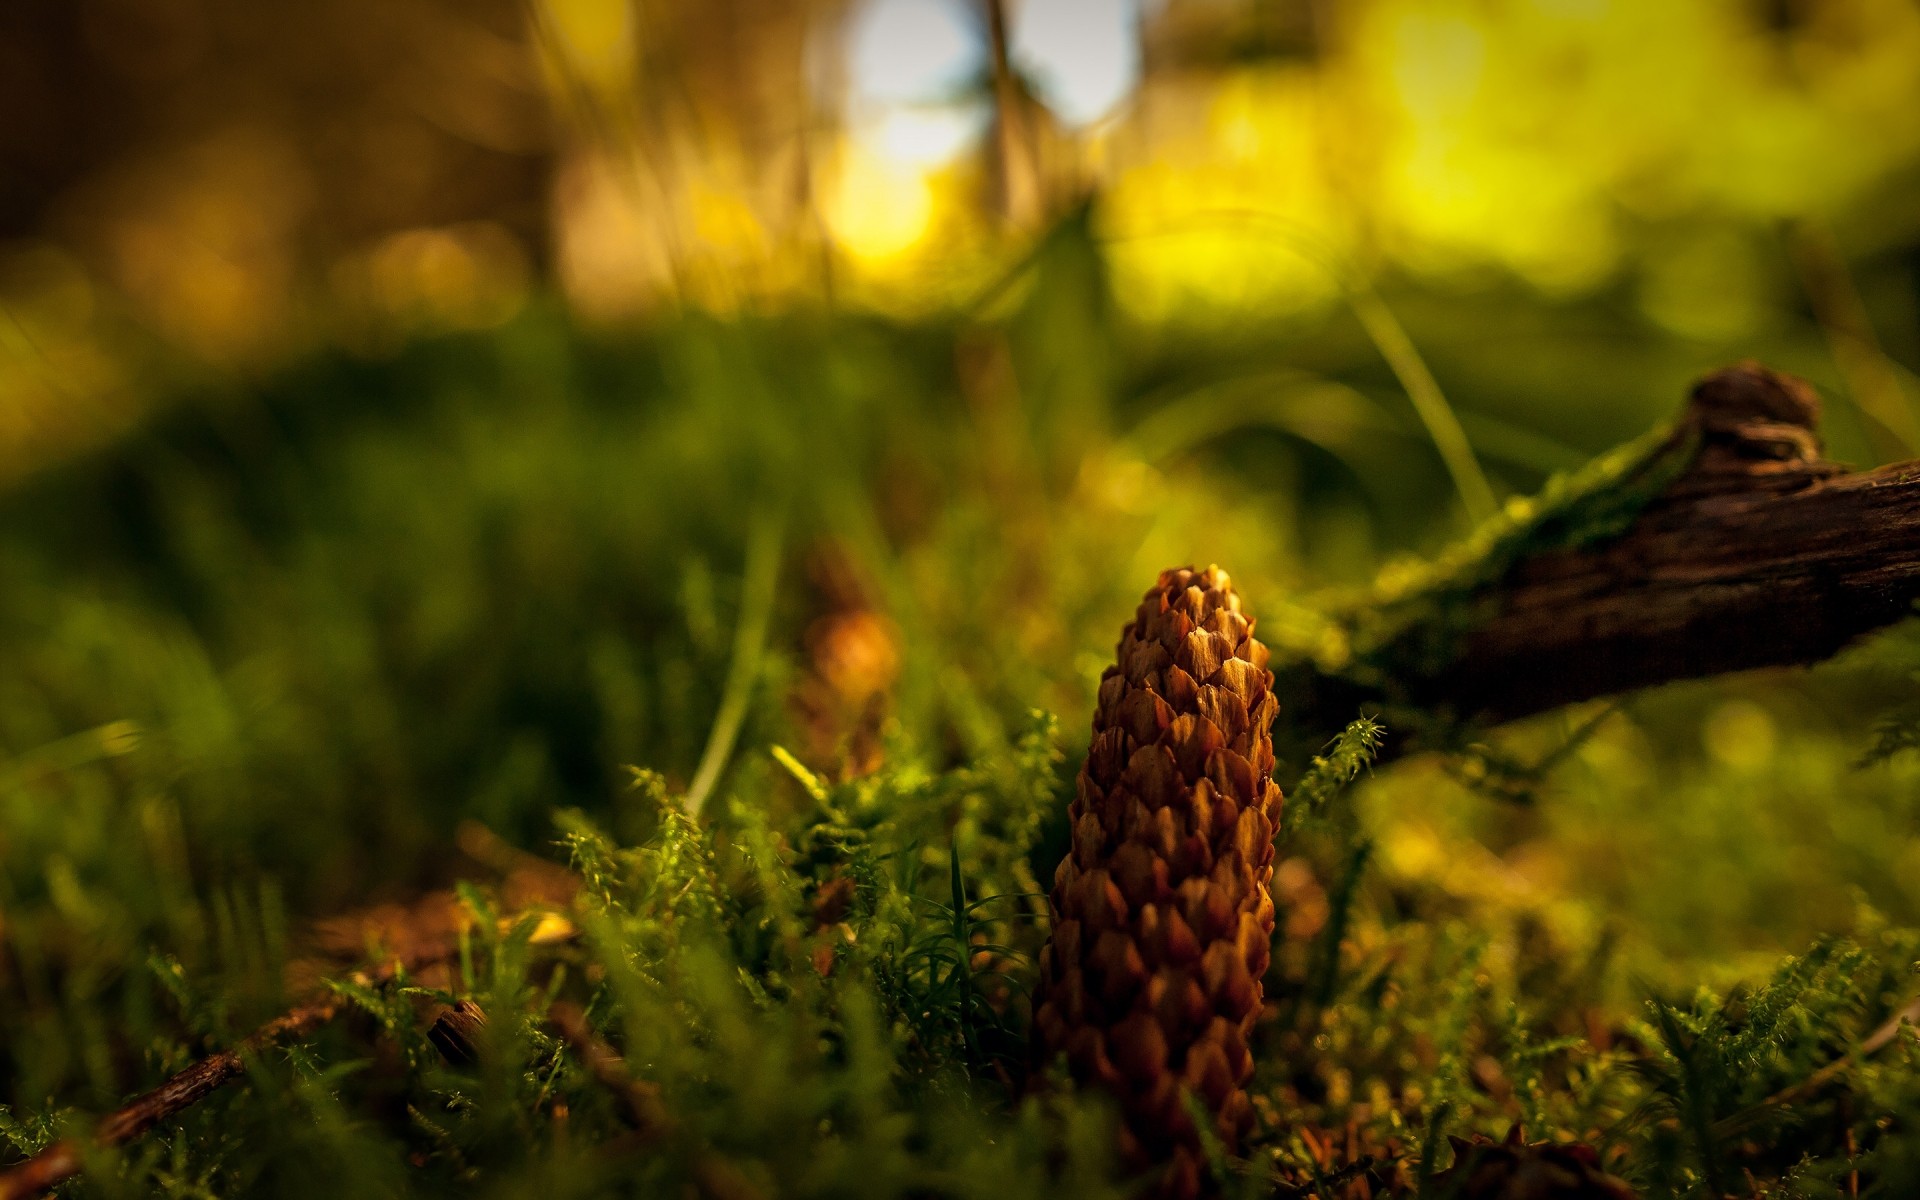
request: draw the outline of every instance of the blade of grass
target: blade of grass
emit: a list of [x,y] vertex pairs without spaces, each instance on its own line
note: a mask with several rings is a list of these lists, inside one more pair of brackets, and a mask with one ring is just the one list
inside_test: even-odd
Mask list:
[[[1497,500],[1460,421],[1406,331],[1360,270],[1295,223],[1259,210],[1227,209],[1196,213],[1187,226],[1236,222],[1263,230],[1330,274],[1368,336],[1407,394],[1455,486],[1469,521],[1476,525],[1495,514]],[[1178,230],[1167,228],[1102,239],[1116,241],[1173,233]]]
[[1497,508],[1495,496],[1456,414],[1405,330],[1371,285],[1355,275],[1347,279],[1347,297],[1354,313],[1408,395],[1454,483],[1470,521],[1476,525],[1492,516]]
[[1920,408],[1902,386],[1897,367],[1882,347],[1863,298],[1831,227],[1810,217],[1793,223],[1788,228],[1789,249],[1817,324],[1853,404],[1879,426],[1893,445],[1878,448],[1892,459],[1907,456],[1920,447]]
[[758,677],[776,592],[783,523],[776,515],[763,513],[754,523],[748,544],[740,615],[720,707],[684,802],[689,814],[697,817],[731,754],[750,701],[753,686]]
[[1345,937],[1359,883],[1371,857],[1372,841],[1362,838],[1353,845],[1338,885],[1331,899],[1331,912],[1323,936],[1322,955],[1318,964],[1310,994],[1316,1026],[1335,996],[1339,981],[1340,950]]

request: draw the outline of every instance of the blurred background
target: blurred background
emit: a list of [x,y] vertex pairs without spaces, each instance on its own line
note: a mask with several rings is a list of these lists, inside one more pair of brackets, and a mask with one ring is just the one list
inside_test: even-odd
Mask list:
[[[10,0],[0,8],[0,930],[0,986],[40,1000],[3,1008],[23,1080],[115,1088],[79,1029],[152,945],[193,964],[218,960],[220,904],[310,914],[447,880],[498,837],[546,853],[555,806],[581,806],[618,827],[630,762],[739,803],[777,803],[773,742],[835,778],[916,763],[933,772],[1004,751],[1044,708],[1061,715],[1069,781],[1098,675],[1133,601],[1164,565],[1219,561],[1255,611],[1276,614],[1458,537],[1501,502],[1670,417],[1697,375],[1748,355],[1816,382],[1832,456],[1863,465],[1920,455],[1920,10],[1914,0],[394,0]],[[1491,932],[1493,963],[1594,961],[1606,988],[1732,978],[1817,935],[1920,919],[1920,771],[1906,760],[1860,768],[1877,715],[1911,694],[1920,640],[1901,630],[1824,669],[1675,686],[1615,710],[1555,714],[1498,735],[1500,754],[1540,761],[1592,716],[1587,738],[1516,795],[1455,762],[1409,761],[1369,783],[1359,813],[1379,848],[1351,937],[1378,948],[1418,921]],[[1342,851],[1328,843],[1288,860],[1289,936],[1316,937]]]
[[1476,359],[1486,383],[1526,395],[1523,429],[1478,430],[1511,457],[1545,463],[1591,401],[1537,337],[1584,338],[1659,387],[1756,344],[1850,399],[1856,453],[1885,453],[1917,434],[1911,394],[1915,158],[1920,152],[1920,13],[1903,0],[1542,0],[1538,3],[1398,3],[1393,0],[738,0],[702,5],[626,0],[245,4],[214,0],[21,0],[0,17],[0,294],[7,316],[0,460],[12,475],[122,427],[151,401],[154,352],[214,368],[256,370],[324,342],[375,354],[414,332],[499,327],[537,297],[557,297],[587,321],[630,325],[689,310],[722,316],[834,309],[913,317],[982,304],[1042,231],[1096,199],[1087,234],[1098,244],[1121,322],[1146,343],[1312,327],[1383,279],[1421,294],[1424,350]]

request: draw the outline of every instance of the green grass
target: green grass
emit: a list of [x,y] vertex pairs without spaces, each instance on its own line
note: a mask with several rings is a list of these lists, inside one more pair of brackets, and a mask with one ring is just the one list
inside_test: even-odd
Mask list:
[[[1172,342],[1113,326],[1090,251],[1064,236],[1004,315],[906,327],[824,313],[596,334],[539,311],[494,334],[421,342],[374,362],[328,353],[267,380],[193,389],[117,444],[34,477],[0,500],[0,1134],[24,1154],[282,1011],[314,919],[464,881],[472,934],[450,965],[391,980],[333,968],[350,1013],[146,1138],[94,1160],[73,1195],[684,1194],[717,1155],[764,1195],[1119,1195],[1102,1102],[1061,1087],[1023,1098],[1025,992],[1095,681],[1129,607],[1161,566],[1219,561],[1259,616],[1461,534],[1452,478],[1357,325]],[[1606,711],[1547,714],[1462,753],[1367,770],[1365,731],[1284,729],[1283,743],[1326,749],[1281,767],[1301,803],[1281,846],[1280,925],[1256,1079],[1260,1130],[1226,1183],[1235,1195],[1344,1177],[1311,1150],[1324,1129],[1405,1163],[1407,1181],[1446,1163],[1445,1134],[1582,1138],[1650,1195],[1743,1193],[1747,1171],[1777,1195],[1832,1195],[1858,1169],[1865,1195],[1905,1196],[1920,1173],[1920,1074],[1904,1035],[1790,1108],[1762,1102],[1844,1056],[1912,995],[1920,950],[1914,755],[1863,765],[1879,716],[1911,698],[1916,636],[1905,628],[1818,670],[1674,686]],[[1596,453],[1671,414],[1686,374],[1745,348],[1677,346],[1602,310],[1525,309],[1543,359],[1578,364],[1598,329],[1635,347],[1535,412],[1521,404],[1536,371],[1447,338],[1468,319],[1391,295],[1457,409],[1500,490],[1537,489],[1540,444]],[[644,1140],[543,1018],[553,999],[577,1002],[673,1119]],[[584,882],[570,941],[537,944],[516,914],[500,843],[570,866]],[[884,705],[833,709],[827,618],[855,611],[878,617]],[[476,1064],[449,1066],[426,1040],[434,1004],[471,996],[490,1014]],[[858,735],[878,746],[879,770],[849,777],[837,753]]]

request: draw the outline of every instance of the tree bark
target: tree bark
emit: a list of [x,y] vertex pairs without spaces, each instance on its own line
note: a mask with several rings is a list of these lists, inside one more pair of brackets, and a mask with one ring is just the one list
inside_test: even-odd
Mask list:
[[1338,728],[1362,706],[1408,704],[1487,724],[1506,721],[1570,703],[1673,681],[1760,667],[1806,664],[1825,659],[1861,635],[1912,613],[1920,592],[1920,461],[1855,473],[1823,459],[1814,430],[1819,402],[1807,384],[1749,363],[1715,373],[1698,384],[1667,448],[1693,445],[1692,458],[1617,536],[1522,557],[1440,617],[1455,627],[1442,637],[1425,628],[1409,628],[1374,655],[1369,672],[1319,675],[1306,681],[1296,715],[1310,728]]

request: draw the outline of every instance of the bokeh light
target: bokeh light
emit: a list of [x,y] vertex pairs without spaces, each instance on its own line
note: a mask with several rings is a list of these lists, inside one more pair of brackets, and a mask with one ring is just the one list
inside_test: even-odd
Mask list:
[[[1553,306],[1620,298],[1663,337],[1719,345],[1793,327],[1810,307],[1873,436],[1920,437],[1903,370],[1886,359],[1846,269],[1849,258],[1895,252],[1913,237],[1898,191],[1920,164],[1920,11],[1902,0],[1825,0],[1791,5],[1545,0],[1493,9],[1453,0],[1358,0],[1336,5],[1189,0],[871,0],[797,5],[741,0],[725,14],[617,0],[541,0],[527,9],[434,25],[439,42],[361,36],[347,18],[310,24],[254,59],[222,59],[219,11],[156,40],[148,63],[119,30],[91,68],[164,96],[182,61],[208,73],[191,98],[144,104],[109,88],[128,134],[58,177],[17,176],[10,187],[44,192],[16,241],[56,243],[102,300],[83,329],[103,361],[124,356],[121,320],[204,364],[261,364],[343,329],[451,327],[482,321],[432,301],[398,261],[469,261],[487,297],[552,287],[593,319],[618,323],[685,306],[724,312],[822,303],[926,313],[1019,261],[1044,229],[1088,200],[1121,311],[1147,326],[1305,318],[1337,310],[1350,288],[1383,279],[1470,296],[1517,287]],[[321,48],[390,83],[362,93],[303,87]],[[52,110],[39,70],[12,76],[29,112]],[[59,133],[28,124],[6,135],[47,160]],[[23,396],[45,365],[4,363]],[[285,83],[278,109],[221,98],[268,95]]]
[[1018,8],[1011,33],[1011,49],[1014,62],[1035,80],[1041,97],[1054,112],[1071,125],[1085,125],[1109,115],[1137,86],[1140,64],[1138,37],[1140,15],[1135,0],[1026,0]]
[[855,89],[861,97],[882,103],[927,103],[962,88],[983,69],[983,51],[977,21],[958,0],[869,0],[857,8],[851,22],[849,68]]

